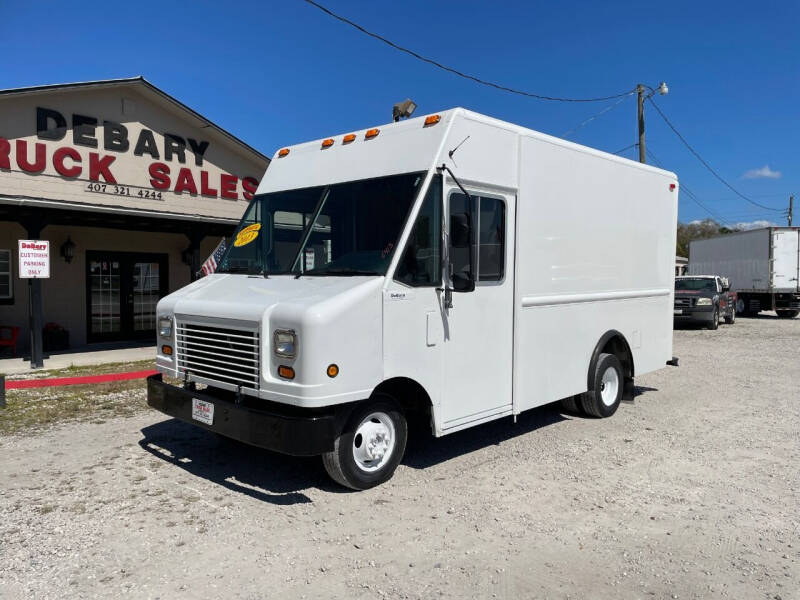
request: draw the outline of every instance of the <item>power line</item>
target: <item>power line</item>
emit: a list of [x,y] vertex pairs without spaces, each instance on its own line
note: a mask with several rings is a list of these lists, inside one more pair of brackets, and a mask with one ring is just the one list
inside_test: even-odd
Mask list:
[[627,146],[617,151],[612,153],[613,154],[618,155],[630,149],[634,148],[639,145],[636,143]]
[[350,26],[367,35],[384,43],[397,50],[405,53],[421,61],[458,76],[489,87],[515,94],[541,100],[568,102],[597,102],[611,100],[627,96],[635,92],[634,89],[610,96],[589,98],[571,98],[547,96],[519,90],[495,83],[465,73],[422,55],[414,51],[399,45],[384,37],[369,30],[321,5],[313,0],[303,0],[331,17]]
[[566,138],[570,135],[576,132],[589,123],[594,120],[613,109],[626,99],[627,97],[637,92],[632,91],[627,94],[622,96],[614,103],[608,106],[596,114],[588,118],[572,129],[561,135],[562,138]]
[[721,182],[739,197],[754,205],[767,210],[778,212],[782,210],[760,204],[749,198],[740,192],[735,188],[712,168],[690,144],[670,121],[650,96],[648,99],[661,117],[669,127],[697,159]]

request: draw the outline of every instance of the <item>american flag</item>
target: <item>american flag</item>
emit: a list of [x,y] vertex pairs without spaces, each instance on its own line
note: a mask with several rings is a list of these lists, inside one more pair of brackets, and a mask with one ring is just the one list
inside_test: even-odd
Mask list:
[[227,246],[225,237],[223,238],[214,251],[202,265],[202,271],[204,276],[213,273],[218,268],[218,264],[226,250]]

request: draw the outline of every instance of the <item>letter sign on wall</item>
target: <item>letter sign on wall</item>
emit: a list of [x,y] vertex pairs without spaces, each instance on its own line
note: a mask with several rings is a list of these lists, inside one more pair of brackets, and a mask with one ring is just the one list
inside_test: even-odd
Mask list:
[[49,241],[45,240],[19,240],[19,277],[27,279],[36,278],[50,278],[50,264]]

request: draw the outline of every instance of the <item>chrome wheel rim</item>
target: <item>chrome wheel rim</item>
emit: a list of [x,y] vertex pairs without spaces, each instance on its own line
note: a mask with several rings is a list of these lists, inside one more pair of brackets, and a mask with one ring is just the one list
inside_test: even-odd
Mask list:
[[600,392],[601,399],[604,405],[608,407],[612,406],[616,400],[619,388],[619,375],[617,370],[612,367],[608,367],[604,372],[601,379]]
[[374,412],[365,417],[357,427],[353,438],[352,451],[356,466],[364,472],[373,472],[378,470],[388,462],[393,454],[396,442],[395,427],[393,421],[385,412]]

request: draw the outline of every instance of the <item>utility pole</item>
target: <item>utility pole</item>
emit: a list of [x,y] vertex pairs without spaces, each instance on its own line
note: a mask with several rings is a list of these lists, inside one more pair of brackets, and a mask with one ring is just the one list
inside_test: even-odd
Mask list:
[[793,213],[793,199],[794,199],[793,195],[790,195],[789,202],[788,215],[787,213],[788,226],[792,227]]
[[638,84],[636,89],[638,96],[638,100],[637,104],[638,108],[638,125],[639,139],[638,143],[639,155],[639,163],[646,163],[645,125],[644,118],[644,112],[645,88],[643,84]]

